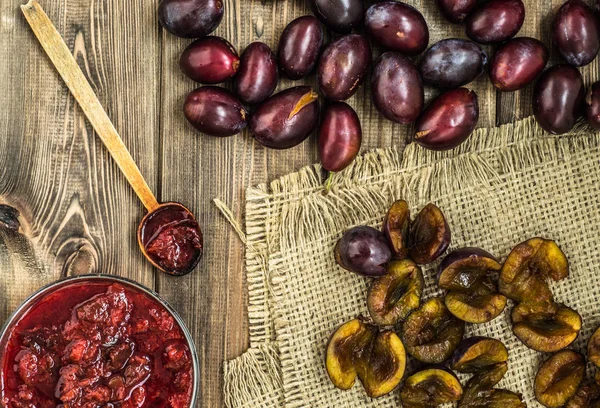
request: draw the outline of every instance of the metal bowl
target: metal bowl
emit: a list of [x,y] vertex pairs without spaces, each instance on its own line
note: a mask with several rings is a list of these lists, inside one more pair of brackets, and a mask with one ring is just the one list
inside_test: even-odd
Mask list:
[[196,349],[191,335],[178,313],[164,300],[155,292],[129,279],[112,275],[100,274],[90,274],[64,278],[47,285],[39,289],[25,300],[11,315],[5,323],[0,332],[0,368],[4,366],[4,354],[7,348],[7,343],[11,336],[13,330],[16,325],[21,319],[39,301],[47,295],[55,291],[60,288],[88,281],[105,281],[118,283],[124,286],[132,288],[137,291],[145,294],[164,307],[173,317],[181,329],[190,350],[192,357],[193,385],[190,403],[190,407],[195,406],[198,398],[199,376],[199,363]]

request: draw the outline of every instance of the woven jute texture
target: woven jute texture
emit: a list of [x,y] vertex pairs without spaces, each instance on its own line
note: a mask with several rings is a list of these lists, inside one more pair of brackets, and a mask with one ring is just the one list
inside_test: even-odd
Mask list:
[[[329,382],[324,366],[324,350],[329,336],[338,325],[360,314],[368,315],[365,297],[370,280],[345,271],[336,265],[333,255],[334,245],[346,229],[356,225],[370,225],[380,229],[383,217],[393,200],[406,199],[414,213],[431,201],[443,209],[452,231],[452,249],[465,246],[479,246],[504,259],[515,245],[529,238],[540,236],[556,240],[570,260],[570,278],[551,286],[557,300],[577,310],[583,318],[583,329],[571,348],[583,351],[592,332],[600,323],[598,270],[600,265],[600,136],[582,127],[563,137],[544,134],[531,118],[517,123],[493,129],[479,129],[467,142],[451,152],[432,152],[410,144],[402,154],[394,149],[374,151],[361,157],[346,171],[336,176],[333,190],[324,196],[320,166],[314,165],[270,183],[249,189],[247,193],[246,214],[247,277],[249,289],[250,349],[237,359],[225,363],[225,399],[228,407],[401,407],[398,391],[376,400],[368,398],[358,381],[351,391],[340,391]],[[528,349],[512,335],[509,317],[510,303],[505,312],[490,323],[467,326],[466,336],[485,335],[500,339],[510,349],[509,371],[499,387],[522,393],[529,407],[541,407],[532,396],[533,380],[540,362],[549,356]],[[442,293],[433,282],[435,263],[425,268],[426,286],[424,299]]]

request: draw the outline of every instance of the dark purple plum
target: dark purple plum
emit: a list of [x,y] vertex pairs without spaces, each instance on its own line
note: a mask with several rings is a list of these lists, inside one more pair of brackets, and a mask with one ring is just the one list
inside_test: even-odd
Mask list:
[[478,122],[479,115],[478,98],[474,91],[463,88],[459,88],[444,93],[437,97],[424,111],[417,121],[415,131],[415,141],[426,148],[433,150],[448,150],[456,147],[466,140],[474,130]]
[[205,86],[192,91],[187,97],[184,104],[184,112],[185,116],[190,123],[199,130],[204,133],[213,136],[231,136],[236,134],[246,127],[247,123],[248,115],[240,101],[229,91],[223,88],[214,86]]
[[400,52],[406,55],[417,55],[424,51],[427,47],[429,40],[429,32],[427,24],[423,16],[418,10],[411,6],[401,2],[395,1],[384,1],[374,4],[368,9],[365,15],[365,25],[367,33],[377,42],[389,50]]
[[336,244],[334,251],[336,262],[343,268],[361,275],[368,276],[380,276],[386,274],[386,265],[392,259],[391,251],[385,238],[382,232],[374,228],[367,226],[358,226],[346,231],[340,240]]
[[461,23],[476,6],[477,4],[477,0],[435,0],[438,7],[445,18],[449,21],[453,23]]
[[215,30],[221,22],[224,13],[223,0],[162,0],[159,5],[158,10],[158,15],[159,21],[164,28],[171,33],[177,36],[185,38],[198,38],[206,36]]
[[543,43],[536,39],[527,37],[521,37],[510,40],[499,47],[491,61],[489,75],[494,86],[501,91],[507,92],[521,89],[535,80],[545,67],[549,58],[549,52],[547,47]]
[[423,109],[424,101],[424,92],[422,80],[417,68],[407,57],[395,52],[386,52],[379,57],[373,69],[371,87],[373,103],[382,114],[386,118],[397,123],[407,124],[416,120]]
[[585,90],[582,76],[578,69],[569,65],[564,64],[555,66],[544,72],[536,83],[533,94],[533,109],[534,115],[539,125],[548,132],[554,134],[562,134],[571,130],[574,126],[578,118],[582,116],[584,108],[585,96]]
[[320,90],[327,99],[334,101],[341,101],[350,98],[358,89],[362,85],[371,61],[371,49],[369,44],[363,36],[356,34],[350,34],[339,38],[333,41],[324,51],[320,58],[317,72],[318,76],[318,81]]
[[319,116],[319,107],[318,96],[309,86],[298,86],[283,91],[276,94],[260,104],[250,118],[249,128],[253,137],[264,146],[275,149],[285,149],[293,147],[301,143],[310,135],[317,125]]
[[313,13],[329,28],[334,31],[342,33],[348,33],[360,26],[362,22],[364,13],[364,0],[309,0]]
[[359,117],[356,113],[350,106],[343,102],[332,102],[325,110],[322,116],[319,132],[318,149],[321,162],[324,169],[331,172],[337,172],[346,168],[354,159],[357,155],[360,149],[362,138],[362,131]]
[[425,83],[440,88],[456,88],[470,83],[483,73],[488,61],[487,53],[477,44],[468,40],[458,39],[447,39],[434,44],[424,55],[419,66],[419,70],[422,78]]
[[481,44],[499,43],[507,40],[515,36],[523,24],[525,16],[525,8],[522,0],[491,0],[480,4],[466,19],[466,33],[468,37]]
[[585,114],[588,124],[596,129],[600,129],[600,82],[595,82],[590,88],[587,95],[586,99],[586,103]]
[[278,62],[283,74],[290,79],[295,80],[302,78],[311,72],[314,68],[318,60],[323,42],[323,29],[317,18],[313,16],[303,16],[294,20],[287,25],[282,34],[279,41],[278,52]]
[[186,76],[197,82],[208,84],[215,84],[223,82],[233,77],[236,73],[239,67],[240,60],[236,51],[228,41],[220,37],[212,36],[208,36],[197,40],[190,44],[184,51],[180,59],[180,67]]
[[590,7],[584,2],[580,0],[567,0],[558,11],[553,21],[552,28],[552,38],[554,43],[557,47],[562,58],[568,63],[575,66],[582,66],[587,65],[594,60],[600,49],[600,24],[598,17]]
[[261,102],[268,98],[276,88],[278,80],[278,73],[276,60],[274,55],[270,48],[265,44],[261,42],[252,42],[244,51],[241,56],[238,72],[234,79],[234,91],[243,101],[252,104]]

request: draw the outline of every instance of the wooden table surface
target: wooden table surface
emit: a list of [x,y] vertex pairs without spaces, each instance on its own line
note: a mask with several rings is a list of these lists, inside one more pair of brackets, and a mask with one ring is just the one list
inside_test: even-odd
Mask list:
[[[157,0],[39,0],[79,62],[159,201],[180,201],[189,207],[197,216],[205,235],[205,255],[198,269],[186,277],[172,278],[153,269],[140,253],[134,233],[145,212],[42,51],[19,11],[20,0],[0,1],[0,203],[10,207],[0,207],[0,324],[34,290],[65,275],[98,272],[127,276],[159,292],[182,314],[196,341],[201,370],[200,407],[222,407],[222,361],[240,355],[247,347],[246,291],[244,277],[243,246],[211,201],[216,196],[229,205],[238,219],[243,220],[244,188],[302,168],[318,160],[314,137],[296,148],[285,151],[266,150],[246,134],[224,139],[201,136],[185,120],[180,109],[186,94],[197,86],[178,70],[178,56],[189,42],[162,31],[157,21]],[[217,32],[241,50],[252,41],[261,40],[274,47],[286,21],[309,12],[304,0],[225,0],[226,15]],[[531,115],[531,86],[514,94],[497,94],[485,75],[470,86],[478,92],[481,109],[480,126],[493,126]],[[363,149],[405,144],[410,140],[411,126],[394,125],[380,117],[370,103],[367,85],[350,101],[362,117],[364,136]],[[535,36],[550,45],[550,15],[563,0],[526,0],[527,18],[520,35]],[[412,1],[428,18],[432,31],[443,26],[449,36],[462,36],[463,27],[444,25],[431,0]],[[582,71],[587,85],[598,78],[597,60]],[[10,206],[20,212],[18,229]],[[291,81],[281,81],[279,90],[291,86]]]

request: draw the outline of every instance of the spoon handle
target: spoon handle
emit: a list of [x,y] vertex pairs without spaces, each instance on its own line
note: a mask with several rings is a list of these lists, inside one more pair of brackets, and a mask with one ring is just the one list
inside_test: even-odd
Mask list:
[[42,46],[69,89],[77,101],[98,135],[114,159],[143,204],[149,212],[157,208],[159,204],[143,177],[115,128],[111,122],[97,97],[64,41],[46,14],[36,0],[31,0],[26,4],[21,6],[22,12]]

